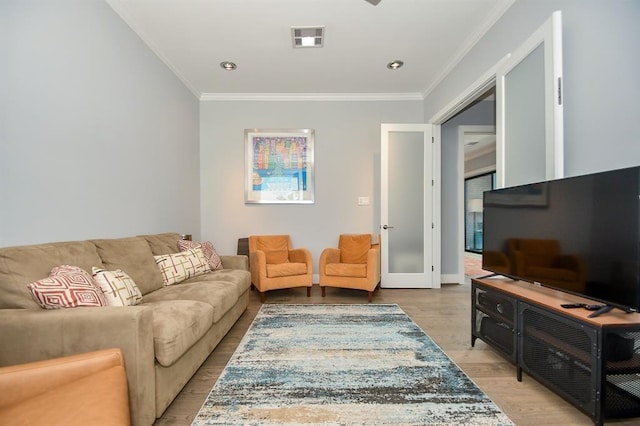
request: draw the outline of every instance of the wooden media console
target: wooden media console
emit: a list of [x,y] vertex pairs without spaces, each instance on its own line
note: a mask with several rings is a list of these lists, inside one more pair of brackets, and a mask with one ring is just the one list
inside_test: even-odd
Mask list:
[[594,318],[588,317],[592,312],[582,308],[572,309],[562,308],[562,304],[580,303],[593,304],[592,300],[525,282],[495,277],[483,279],[472,279],[471,345],[479,338],[516,365],[517,380],[521,381],[523,371],[530,375],[563,397],[592,418],[595,424],[602,425],[605,419],[632,417],[640,417],[640,323],[640,313],[627,314],[618,308]]

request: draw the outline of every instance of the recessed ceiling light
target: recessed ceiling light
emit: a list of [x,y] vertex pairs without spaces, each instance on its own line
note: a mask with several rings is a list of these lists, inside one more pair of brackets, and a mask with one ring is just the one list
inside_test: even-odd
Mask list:
[[395,60],[387,64],[387,68],[392,69],[390,70],[395,70],[403,66],[404,64],[404,62],[400,60]]
[[220,63],[221,68],[222,68],[227,71],[231,71],[236,69],[237,67],[238,66],[234,63],[229,61],[224,61]]

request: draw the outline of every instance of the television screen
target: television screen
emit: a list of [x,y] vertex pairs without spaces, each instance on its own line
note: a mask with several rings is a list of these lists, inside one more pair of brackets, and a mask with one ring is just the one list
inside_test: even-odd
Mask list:
[[628,168],[484,192],[483,233],[483,269],[499,274],[536,283],[586,297],[629,310],[640,310],[640,167]]

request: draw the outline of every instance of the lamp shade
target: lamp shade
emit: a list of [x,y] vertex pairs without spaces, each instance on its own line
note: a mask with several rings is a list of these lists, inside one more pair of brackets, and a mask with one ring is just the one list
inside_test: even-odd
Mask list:
[[478,213],[483,211],[483,200],[481,199],[472,199],[468,201],[468,211],[474,213]]

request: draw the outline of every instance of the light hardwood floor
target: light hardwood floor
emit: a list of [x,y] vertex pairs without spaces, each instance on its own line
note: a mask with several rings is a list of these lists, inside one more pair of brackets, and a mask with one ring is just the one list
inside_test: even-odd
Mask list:
[[[440,289],[381,289],[374,294],[373,303],[397,303],[465,372],[511,419],[517,425],[563,425],[588,425],[593,424],[588,417],[525,373],[522,382],[517,382],[515,367],[478,339],[472,349],[470,342],[470,281],[462,285],[445,285]],[[197,412],[261,306],[259,294],[252,290],[248,309],[185,387],[155,425],[189,425]],[[266,303],[357,303],[367,303],[366,292],[328,288],[326,298],[321,298],[319,286],[315,285],[309,299],[304,289],[281,290],[268,293]],[[616,425],[640,425],[640,418],[617,422]]]

